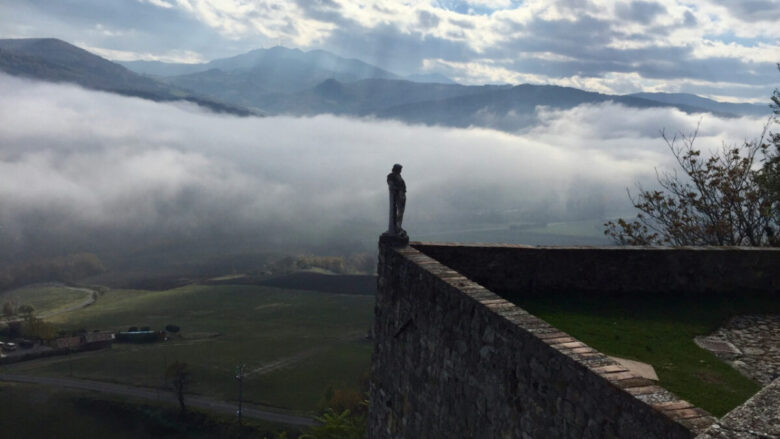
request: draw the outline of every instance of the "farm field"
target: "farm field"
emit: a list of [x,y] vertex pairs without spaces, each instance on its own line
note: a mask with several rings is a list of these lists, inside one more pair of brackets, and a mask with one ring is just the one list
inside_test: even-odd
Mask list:
[[6,373],[66,376],[150,387],[162,387],[166,366],[175,361],[187,362],[192,374],[190,392],[227,400],[237,400],[237,384],[234,376],[237,365],[245,363],[244,400],[268,407],[299,412],[317,411],[327,388],[358,388],[360,377],[368,371],[372,346],[365,338],[372,321],[374,300],[372,296],[347,295],[259,286],[233,285],[191,285],[164,291],[109,290],[89,307],[52,317],[50,321],[63,330],[96,329],[122,331],[132,326],[162,329],[169,324],[181,326],[181,333],[168,341],[152,344],[114,344],[113,349],[20,363],[3,367]]
[[567,297],[563,300],[547,297],[507,298],[547,322],[598,350],[607,354],[645,362],[654,366],[659,378],[659,384],[681,397],[717,416],[722,416],[757,392],[760,386],[693,342],[695,336],[710,334],[731,316],[742,314],[780,313],[780,304],[768,298],[752,297],[748,300],[712,297],[705,300],[701,298],[627,297],[594,300],[583,297]]
[[90,299],[93,293],[87,289],[69,287],[61,284],[35,284],[0,293],[0,305],[7,303],[11,303],[17,306],[26,305],[33,306],[35,315],[47,315],[65,311],[71,307],[77,306],[82,303]]

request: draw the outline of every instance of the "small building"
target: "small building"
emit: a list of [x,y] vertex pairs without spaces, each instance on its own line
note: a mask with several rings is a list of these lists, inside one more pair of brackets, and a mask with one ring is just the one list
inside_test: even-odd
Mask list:
[[55,349],[65,349],[73,351],[82,350],[93,350],[111,347],[115,338],[114,333],[108,332],[92,332],[74,336],[58,338],[50,342],[50,346]]

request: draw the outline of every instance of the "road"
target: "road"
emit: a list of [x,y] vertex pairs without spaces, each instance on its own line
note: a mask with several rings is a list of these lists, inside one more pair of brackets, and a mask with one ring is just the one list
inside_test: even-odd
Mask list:
[[57,310],[42,313],[36,316],[43,319],[60,314],[72,311],[86,307],[94,303],[98,295],[98,291],[91,289],[87,288],[67,287],[63,287],[66,289],[84,292],[89,295],[82,301]]
[[[145,399],[174,404],[179,404],[171,391],[146,388],[88,380],[64,378],[4,374],[0,374],[0,381],[38,384],[59,387],[63,387]],[[245,403],[243,407],[243,416],[273,422],[299,426],[312,426],[317,424],[315,420],[309,417],[274,412],[262,410]],[[186,395],[185,402],[188,406],[195,407],[206,410],[235,416],[238,406],[234,403],[196,395]]]
[[[61,314],[83,308],[93,304],[96,300],[98,293],[97,291],[89,288],[75,287],[70,287],[58,284],[44,283],[40,284],[31,284],[20,288],[26,288],[38,285],[43,286],[55,286],[70,290],[84,292],[86,295],[84,299],[78,302],[69,305],[63,308],[56,309],[52,311],[49,311],[33,314],[37,317],[43,319],[49,318]],[[7,317],[0,317],[0,322],[5,323],[15,322],[25,320],[21,317],[15,317],[11,318]]]

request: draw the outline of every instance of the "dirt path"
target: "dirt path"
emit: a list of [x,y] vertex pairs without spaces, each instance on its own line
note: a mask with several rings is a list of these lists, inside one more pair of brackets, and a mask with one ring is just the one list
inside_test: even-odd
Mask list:
[[[79,302],[69,305],[66,307],[41,313],[35,313],[34,316],[43,319],[49,318],[57,315],[87,307],[91,305],[95,302],[98,295],[97,291],[89,288],[79,287],[72,287],[61,285],[57,285],[58,287],[74,291],[78,291],[86,293],[86,298]],[[10,318],[4,317],[0,317],[0,322],[4,323],[19,322],[24,319],[21,317]],[[20,288],[26,288],[37,284],[33,284]],[[50,284],[41,284],[44,285],[50,286]]]
[[89,288],[71,287],[63,287],[63,288],[75,291],[79,291],[87,293],[87,298],[82,301],[57,310],[42,313],[36,316],[43,319],[57,315],[86,307],[91,305],[95,302],[98,295],[98,291]]
[[[92,391],[109,394],[134,397],[173,404],[179,404],[171,391],[165,390],[137,387],[133,386],[95,381],[78,379],[31,376],[22,375],[0,374],[0,381],[27,383]],[[316,421],[309,417],[266,411],[245,403],[242,408],[244,416],[274,422],[299,426],[311,426],[316,425]],[[186,395],[185,403],[189,406],[229,415],[235,415],[237,408],[236,403],[195,395]]]

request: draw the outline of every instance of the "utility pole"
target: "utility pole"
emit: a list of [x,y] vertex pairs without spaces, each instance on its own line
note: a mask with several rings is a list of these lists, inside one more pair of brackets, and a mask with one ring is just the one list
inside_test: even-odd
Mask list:
[[238,397],[238,408],[237,413],[239,427],[242,425],[242,389],[243,385],[244,373],[245,364],[239,364],[236,368],[235,378],[238,382],[238,388],[239,392]]

